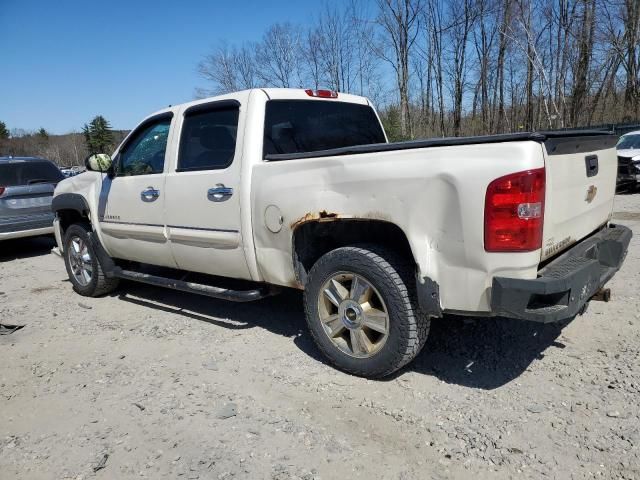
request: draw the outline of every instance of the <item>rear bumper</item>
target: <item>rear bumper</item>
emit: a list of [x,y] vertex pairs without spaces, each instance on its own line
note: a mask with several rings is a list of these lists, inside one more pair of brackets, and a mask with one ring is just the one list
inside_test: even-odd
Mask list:
[[494,277],[492,286],[491,307],[494,315],[546,323],[571,318],[579,313],[582,308],[605,283],[612,278],[624,261],[632,234],[631,230],[624,226],[611,224],[577,244],[540,270],[536,279],[517,279],[502,277]]

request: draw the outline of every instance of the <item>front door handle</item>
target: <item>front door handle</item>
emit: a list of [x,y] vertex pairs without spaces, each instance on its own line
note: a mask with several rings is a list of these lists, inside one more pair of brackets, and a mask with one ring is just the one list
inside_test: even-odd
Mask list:
[[159,190],[158,190],[153,187],[150,186],[141,192],[141,200],[145,202],[152,202],[156,200],[159,196],[160,194]]
[[215,188],[210,188],[207,193],[207,198],[211,201],[216,202],[220,202],[228,200],[233,194],[233,188],[227,187],[223,184],[217,184]]

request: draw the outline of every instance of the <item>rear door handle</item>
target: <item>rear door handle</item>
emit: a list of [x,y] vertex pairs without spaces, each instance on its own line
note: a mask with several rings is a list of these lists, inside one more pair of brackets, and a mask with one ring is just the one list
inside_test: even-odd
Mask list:
[[227,187],[223,184],[217,184],[215,188],[210,188],[207,193],[207,198],[211,201],[216,202],[220,202],[228,200],[233,194],[233,188]]
[[154,201],[159,197],[160,193],[161,192],[153,187],[149,186],[149,187],[141,192],[141,200],[145,202],[150,202]]

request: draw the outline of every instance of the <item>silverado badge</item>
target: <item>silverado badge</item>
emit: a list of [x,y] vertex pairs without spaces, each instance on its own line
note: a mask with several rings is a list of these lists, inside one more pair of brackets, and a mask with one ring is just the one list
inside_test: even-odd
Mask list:
[[594,185],[592,185],[588,188],[585,200],[589,203],[591,203],[595,197],[597,193],[597,187]]

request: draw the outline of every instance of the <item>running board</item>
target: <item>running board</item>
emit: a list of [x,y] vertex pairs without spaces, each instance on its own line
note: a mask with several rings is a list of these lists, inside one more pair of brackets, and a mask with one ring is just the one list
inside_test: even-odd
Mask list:
[[158,276],[129,270],[125,270],[116,266],[110,274],[114,277],[138,282],[206,296],[236,302],[248,302],[258,300],[278,293],[276,288],[271,287],[264,287],[247,290],[233,290],[197,283],[188,282],[181,280]]

